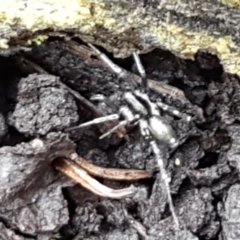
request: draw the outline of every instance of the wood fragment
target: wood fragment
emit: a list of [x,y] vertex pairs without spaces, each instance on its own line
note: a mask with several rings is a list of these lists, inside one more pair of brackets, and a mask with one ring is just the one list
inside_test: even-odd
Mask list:
[[62,159],[58,158],[60,159],[55,159],[53,162],[53,166],[59,171],[63,173],[75,181],[79,184],[93,193],[99,196],[104,197],[115,199],[120,199],[128,197],[134,194],[134,188],[132,187],[116,190],[103,185],[93,178],[84,170],[77,166],[76,164],[65,159]]
[[74,153],[69,158],[79,166],[86,171],[91,175],[98,177],[114,180],[119,180],[123,181],[136,180],[148,178],[152,177],[149,173],[143,170],[127,169],[104,168],[95,165],[90,163],[83,158]]

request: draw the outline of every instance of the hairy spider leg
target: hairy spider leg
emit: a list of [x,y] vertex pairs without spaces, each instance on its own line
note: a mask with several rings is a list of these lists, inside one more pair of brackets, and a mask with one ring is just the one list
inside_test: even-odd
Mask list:
[[132,92],[127,92],[123,94],[123,98],[132,109],[139,114],[141,114],[143,116],[147,116],[148,114],[147,110],[146,109],[141,102],[139,102],[137,98],[136,98]]
[[145,140],[150,140],[151,138],[151,132],[150,132],[147,120],[143,119],[142,118],[139,122],[139,126],[141,135],[143,136]]
[[167,194],[168,202],[170,210],[177,228],[179,228],[179,222],[175,212],[171,195],[170,190],[169,182],[170,180],[164,167],[164,163],[162,158],[161,155],[160,150],[156,142],[157,141],[151,141],[150,144],[152,148],[156,160],[160,169],[161,175],[162,178],[165,184],[165,186]]
[[[123,69],[117,65],[112,62],[107,56],[94,46],[92,44],[88,43],[88,46],[94,50],[95,52],[102,60],[104,62],[108,65],[113,72],[117,74],[118,78],[127,79],[128,76],[127,71]],[[131,88],[133,89],[136,85],[136,84],[131,78],[130,80],[131,84]]]
[[88,46],[92,48],[95,52],[103,61],[104,62],[119,76],[117,77],[125,77],[126,74],[125,73],[119,66],[115,64],[104,54],[93,45],[89,43],[88,42]]
[[99,139],[102,139],[106,137],[115,131],[119,128],[124,126],[129,125],[133,126],[137,124],[140,118],[140,115],[138,114],[134,115],[132,111],[126,106],[124,106],[120,108],[119,113],[120,117],[124,119],[123,121],[122,121],[116,126],[111,129],[107,132],[101,136],[100,137]]
[[140,92],[142,91],[137,90],[135,91],[134,92],[135,96],[139,98],[143,102],[147,105],[148,111],[149,109],[150,115],[152,115],[159,116],[160,118],[160,113],[158,107],[152,102],[151,101],[149,98],[149,96],[145,93]]
[[103,123],[109,121],[117,120],[121,117],[120,116],[119,114],[113,114],[111,115],[110,115],[102,117],[96,118],[91,121],[86,122],[77,126],[72,127],[65,129],[68,131],[69,131],[85,127],[93,125],[98,125],[96,124]]
[[140,119],[140,115],[147,116],[148,114],[147,110],[145,108],[137,99],[131,92],[127,92],[123,94],[123,98],[127,103],[128,105],[132,107],[132,109],[138,114],[134,115],[134,114],[127,106],[121,107],[119,113],[119,114],[125,119],[118,124],[118,125],[111,129],[107,132],[102,135],[99,139],[102,139],[108,136],[119,128],[125,126],[129,124],[133,124],[136,125]]
[[156,103],[159,108],[165,111],[167,111],[180,118],[182,118],[186,120],[188,122],[189,122],[193,119],[192,118],[190,115],[183,113],[180,112],[180,111],[173,107],[169,106],[168,105],[163,103],[159,100],[158,99],[157,103]]
[[168,201],[169,207],[175,223],[177,227],[178,229],[179,227],[179,222],[175,212],[171,195],[170,190],[170,186],[169,184],[170,180],[164,167],[164,162],[161,156],[160,150],[155,140],[151,140],[152,137],[147,120],[143,119],[142,118],[139,122],[140,131],[142,136],[148,141],[150,140],[150,144],[158,166],[159,166],[161,177],[165,185]]
[[106,100],[106,97],[102,94],[96,94],[90,97],[91,102],[92,101],[102,101]]
[[146,73],[144,68],[142,64],[139,56],[138,53],[134,52],[133,55],[136,65],[141,77],[141,84],[142,90],[143,92],[147,92],[148,90],[148,84],[146,76]]
[[107,132],[100,136],[99,139],[104,139],[105,138],[114,132],[121,127],[125,127],[128,123],[128,122],[129,121],[125,120],[123,121],[122,121],[117,125],[111,129]]

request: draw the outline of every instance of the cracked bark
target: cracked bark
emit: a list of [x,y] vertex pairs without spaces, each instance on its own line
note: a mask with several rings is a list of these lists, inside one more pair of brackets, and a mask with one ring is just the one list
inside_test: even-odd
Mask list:
[[22,0],[11,0],[2,3],[0,13],[0,55],[7,55],[16,51],[22,48],[26,49],[33,43],[39,44],[50,36],[55,35],[73,37],[71,36],[79,37],[84,41],[100,45],[118,57],[127,57],[134,51],[147,52],[157,47],[169,50],[180,57],[187,58],[193,58],[198,51],[206,51],[217,55],[227,72],[235,74],[240,74],[240,41],[239,28],[240,0],[230,1],[219,0],[209,1],[187,1],[167,0],[163,1],[149,0],[144,8],[144,1],[140,0],[127,1],[123,0],[116,1],[112,0],[94,0],[90,1],[84,0],[73,0],[69,2],[52,0],[47,1],[39,1],[35,0],[26,3]]

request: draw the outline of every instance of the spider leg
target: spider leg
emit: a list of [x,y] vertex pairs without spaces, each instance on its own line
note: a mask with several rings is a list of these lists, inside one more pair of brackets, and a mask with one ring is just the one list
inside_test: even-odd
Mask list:
[[106,99],[106,97],[102,94],[96,94],[90,97],[90,101],[105,101]]
[[146,109],[141,103],[142,102],[139,102],[133,94],[134,93],[128,92],[126,92],[123,96],[124,99],[131,108],[138,113],[140,113],[142,115],[147,116],[148,114],[147,110]]
[[187,114],[183,113],[180,112],[180,111],[173,107],[169,106],[168,105],[163,103],[160,101],[158,101],[157,104],[157,106],[161,109],[165,111],[167,111],[180,118],[182,118],[186,120],[188,122],[190,122],[192,118],[192,117]]
[[175,212],[171,195],[170,188],[169,184],[170,180],[164,167],[164,163],[162,158],[161,155],[160,150],[155,140],[151,140],[151,133],[149,129],[148,123],[146,120],[142,119],[139,122],[140,130],[143,137],[147,140],[150,140],[150,142],[153,152],[155,156],[156,161],[159,167],[162,179],[164,182],[166,190],[168,201],[169,207],[175,223],[177,227],[178,229],[179,227],[179,222]]
[[102,117],[96,118],[91,121],[86,122],[77,126],[71,127],[65,130],[68,131],[69,131],[85,127],[98,124],[101,123],[103,123],[109,121],[118,120],[120,116],[118,115],[120,114],[114,114],[110,115]]
[[165,184],[165,186],[167,194],[168,201],[170,210],[177,228],[179,228],[179,222],[175,212],[171,195],[169,183],[170,180],[164,167],[164,163],[162,158],[161,155],[160,150],[157,145],[156,141],[151,141],[150,144],[152,148],[154,154],[158,165],[160,169],[161,175],[162,178]]
[[145,102],[145,103],[148,107],[150,114],[153,115],[160,116],[160,113],[158,107],[152,102],[151,101],[149,97],[146,93],[142,93],[141,91],[137,90],[135,91],[134,92],[135,96],[139,98],[140,100],[141,98],[141,101]]
[[123,127],[127,125],[129,123],[127,122],[129,121],[126,120],[122,121],[117,125],[111,129],[107,132],[100,136],[99,139],[104,139],[105,138],[114,132],[121,127]]
[[148,126],[148,122],[144,119],[140,119],[139,124],[140,131],[141,135],[146,139],[144,140],[149,140],[151,137],[151,133]]
[[138,53],[134,52],[133,55],[136,65],[141,77],[141,84],[142,90],[143,92],[147,92],[148,88],[148,84],[146,76],[146,73],[144,68],[142,64],[139,56]]
[[130,86],[132,90],[136,85],[136,82],[130,78],[129,77],[129,73],[125,70],[120,67],[114,63],[104,54],[94,46],[92,44],[88,43],[88,46],[93,49],[93,50],[102,60],[104,62],[108,65],[113,72],[117,74],[118,78],[122,78],[124,79],[128,78],[130,81],[131,85]]
[[117,125],[111,129],[107,132],[102,135],[99,139],[102,139],[108,136],[112,133],[116,131],[118,129],[122,127],[124,127],[128,125],[135,126],[138,122],[140,118],[140,116],[139,114],[133,115],[133,114],[129,108],[124,106],[125,107],[121,107],[119,112],[120,114],[125,120],[122,121]]
[[125,71],[121,68],[115,64],[104,54],[93,45],[89,43],[88,42],[88,46],[92,48],[99,57],[118,75],[118,77],[125,77],[126,75]]

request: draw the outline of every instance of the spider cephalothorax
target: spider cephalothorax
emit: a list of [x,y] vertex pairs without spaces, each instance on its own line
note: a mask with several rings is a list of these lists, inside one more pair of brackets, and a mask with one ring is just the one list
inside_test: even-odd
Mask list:
[[[161,115],[161,110],[170,112],[173,115],[183,118],[187,121],[191,121],[191,117],[186,114],[182,113],[173,107],[171,107],[163,103],[159,100],[156,102],[151,101],[148,94],[148,84],[144,68],[137,53],[133,54],[138,69],[142,79],[140,90],[134,89],[128,90],[121,95],[121,99],[124,104],[120,108],[118,112],[114,114],[94,119],[93,120],[71,128],[69,130],[75,129],[114,120],[119,120],[119,124],[114,127],[99,137],[102,139],[111,134],[122,127],[133,126],[138,126],[142,137],[147,141],[148,141],[151,147],[157,163],[159,167],[162,179],[165,184],[169,204],[172,215],[177,226],[179,226],[178,220],[173,207],[169,184],[170,180],[164,167],[164,162],[162,158],[162,155],[158,146],[159,143],[166,144],[170,147],[174,148],[178,146],[178,140],[174,131],[170,124]],[[90,44],[89,45],[98,55],[118,76],[122,78],[126,77],[123,70],[112,62],[107,56],[103,54],[96,48]]]

